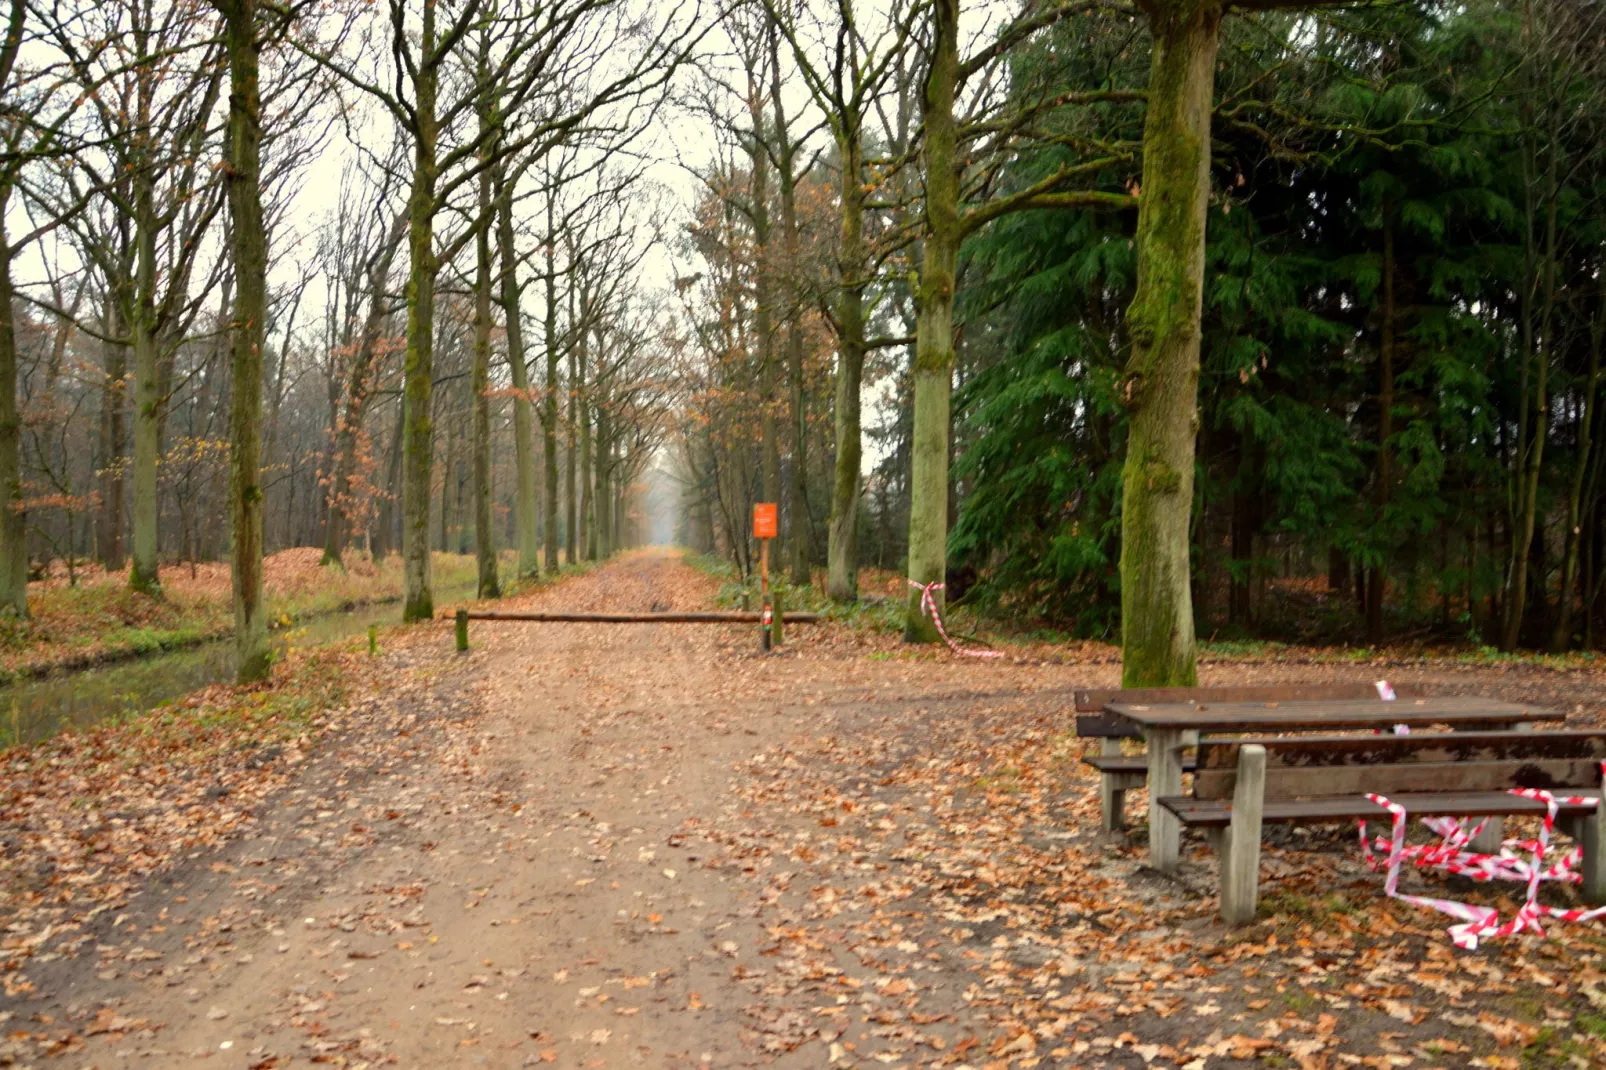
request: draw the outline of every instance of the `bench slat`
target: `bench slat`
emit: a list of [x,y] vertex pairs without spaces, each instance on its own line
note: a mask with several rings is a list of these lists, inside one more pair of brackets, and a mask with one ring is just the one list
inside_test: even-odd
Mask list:
[[[1545,811],[1544,803],[1503,792],[1448,792],[1422,795],[1406,794],[1390,796],[1391,800],[1402,804],[1410,816],[1542,816]],[[1361,795],[1266,801],[1262,821],[1269,823],[1342,823],[1358,819],[1388,821],[1390,814]],[[1226,827],[1230,822],[1232,808],[1228,800],[1200,800],[1190,796],[1169,796],[1159,799],[1160,805],[1175,815],[1186,825],[1200,827]],[[1577,816],[1592,813],[1595,805],[1562,804],[1557,812],[1563,816]],[[1594,799],[1600,796],[1600,788],[1574,792],[1568,794]]]
[[1143,725],[1164,730],[1236,733],[1329,733],[1359,729],[1388,729],[1401,722],[1421,728],[1431,725],[1449,725],[1467,729],[1500,730],[1519,724],[1566,720],[1564,712],[1476,697],[1447,697],[1388,702],[1357,700],[1246,703],[1158,704],[1110,703],[1109,710]]
[[1088,715],[1078,715],[1076,719],[1077,735],[1084,738],[1140,738],[1141,732],[1133,722],[1126,718],[1106,713],[1099,713]]
[[1239,747],[1250,742],[1266,748],[1268,768],[1333,766],[1417,762],[1486,761],[1507,758],[1606,758],[1606,730],[1527,732],[1433,732],[1398,735],[1387,733],[1373,735],[1256,737],[1202,742],[1197,750],[1200,769],[1229,770],[1237,768]]
[[[1599,760],[1587,758],[1522,760],[1422,762],[1398,764],[1364,764],[1302,768],[1267,768],[1264,793],[1268,802],[1281,799],[1374,792],[1392,797],[1397,793],[1498,791],[1515,788],[1539,788],[1558,792],[1599,786],[1602,777]],[[1239,772],[1235,769],[1202,771],[1195,775],[1194,794],[1200,800],[1230,799],[1236,787]]]
[[[1084,689],[1075,691],[1075,710],[1079,713],[1099,713],[1111,701],[1147,705],[1186,702],[1215,703],[1349,700],[1380,700],[1373,683],[1344,683],[1340,684],[1295,684],[1231,687],[1201,687],[1110,689]],[[1402,698],[1427,697],[1430,692],[1425,684],[1392,684],[1397,695]]]
[[[1082,758],[1082,762],[1102,772],[1113,773],[1147,773],[1147,757],[1142,755],[1132,756],[1113,756],[1089,755]],[[1193,772],[1197,766],[1193,758],[1184,758],[1182,763],[1184,772]]]

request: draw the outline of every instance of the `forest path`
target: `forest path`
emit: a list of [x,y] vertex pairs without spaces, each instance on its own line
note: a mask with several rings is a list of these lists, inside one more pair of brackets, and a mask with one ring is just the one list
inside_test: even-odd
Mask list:
[[[198,857],[141,893],[91,977],[87,962],[34,966],[56,1020],[92,1025],[79,1064],[106,1068],[140,1056],[148,1064],[263,1068],[324,1064],[420,1067],[821,1065],[813,1013],[767,1009],[759,989],[781,996],[802,982],[765,983],[775,939],[759,916],[771,851],[800,833],[749,829],[747,804],[736,789],[748,762],[845,710],[873,710],[892,689],[941,690],[971,667],[929,662],[923,669],[872,662],[854,634],[813,644],[805,631],[780,653],[759,658],[752,626],[474,623],[469,656],[451,655],[448,644],[409,644],[397,658],[400,682],[302,768],[247,834],[214,857]],[[707,609],[717,584],[667,552],[639,552],[507,604],[563,610]],[[802,814],[797,828],[820,829],[819,817]]]
[[[748,995],[731,982],[726,942],[754,947],[762,939],[751,906],[722,873],[698,867],[699,840],[684,841],[685,830],[720,805],[733,761],[755,746],[752,733],[733,730],[708,700],[723,689],[714,654],[728,630],[689,626],[474,624],[472,655],[441,670],[458,680],[461,719],[408,762],[365,784],[338,807],[336,821],[407,827],[372,844],[272,927],[250,966],[197,993],[168,988],[121,1011],[167,1023],[159,1049],[223,1066],[298,1066],[313,1058],[419,1067],[558,1065],[724,1066],[743,1057],[737,1022]],[[635,554],[519,602],[571,610],[701,609],[711,584],[669,555]]]
[[[397,686],[355,710],[299,764],[241,837],[150,882],[80,955],[30,964],[38,995],[12,1006],[36,1028],[72,1028],[63,1065],[90,1067],[571,1067],[921,1066],[1299,1067],[1515,1065],[1531,1043],[1587,1059],[1594,1041],[1566,1024],[1600,998],[1596,927],[1555,925],[1553,940],[1507,940],[1471,957],[1451,952],[1438,915],[1381,899],[1379,878],[1357,864],[1353,829],[1269,832],[1263,864],[1268,920],[1234,934],[1214,922],[1214,859],[1194,844],[1178,881],[1145,870],[1141,838],[1112,841],[1097,833],[1096,792],[1066,718],[1072,688],[1114,684],[1116,666],[1009,658],[986,662],[900,648],[894,638],[836,626],[795,629],[783,650],[760,657],[752,626],[474,623],[469,655],[451,653],[448,624],[433,624],[390,652]],[[706,609],[717,584],[671,554],[637,552],[511,603],[543,610]],[[1597,679],[1453,671],[1442,683],[1506,695],[1544,686],[1552,703],[1599,693]],[[1210,674],[1240,682],[1356,676],[1354,667],[1216,667]]]

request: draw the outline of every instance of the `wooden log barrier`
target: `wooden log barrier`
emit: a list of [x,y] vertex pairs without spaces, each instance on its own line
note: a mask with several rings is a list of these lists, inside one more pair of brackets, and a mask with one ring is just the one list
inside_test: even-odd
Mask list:
[[[602,623],[758,623],[763,620],[761,612],[726,611],[720,612],[658,612],[622,613],[458,611],[462,619],[496,621]],[[822,615],[812,612],[788,612],[776,615],[786,623],[804,624],[820,622]]]

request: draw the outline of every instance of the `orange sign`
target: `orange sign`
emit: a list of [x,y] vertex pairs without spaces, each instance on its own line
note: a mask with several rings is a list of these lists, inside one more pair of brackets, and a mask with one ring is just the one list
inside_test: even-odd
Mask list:
[[763,539],[769,539],[778,537],[778,511],[776,503],[755,503],[753,514],[753,533],[756,538]]

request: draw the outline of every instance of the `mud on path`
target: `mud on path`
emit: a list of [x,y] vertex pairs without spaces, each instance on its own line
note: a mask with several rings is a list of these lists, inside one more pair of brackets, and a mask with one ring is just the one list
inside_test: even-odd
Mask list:
[[[18,1042],[0,1063],[98,1067],[348,1067],[1123,1066],[1589,1066],[1604,1053],[1591,1029],[1606,944],[1592,927],[1555,927],[1555,940],[1518,939],[1469,957],[1451,953],[1436,915],[1380,900],[1379,879],[1354,863],[1353,832],[1286,837],[1266,851],[1268,920],[1235,934],[1215,925],[1212,860],[1196,850],[1177,881],[1144,870],[1140,842],[1098,836],[1095,792],[1065,718],[1072,687],[1114,683],[1115,669],[1016,657],[985,664],[930,652],[905,657],[893,640],[833,628],[795,629],[785,650],[759,658],[751,629],[688,625],[478,624],[468,656],[453,655],[445,629],[392,655],[397,686],[350,711],[225,848],[189,857],[69,950],[28,964],[34,992],[2,1003],[7,1030],[61,1033],[57,1056]],[[520,601],[531,608],[636,610],[705,608],[715,585],[668,554],[637,553]],[[1490,694],[1547,690],[1547,700],[1594,708],[1597,681],[1450,673],[1443,682]],[[1222,679],[1270,675],[1215,666]]]

